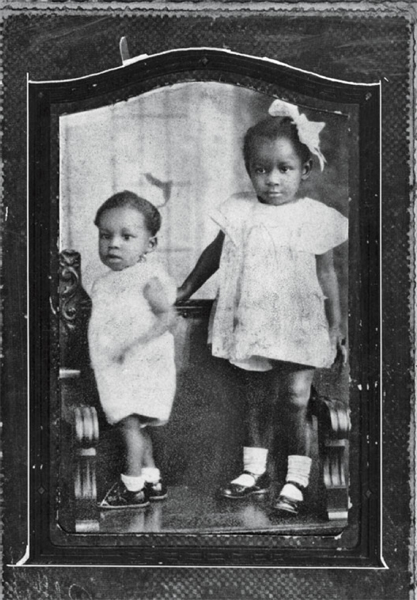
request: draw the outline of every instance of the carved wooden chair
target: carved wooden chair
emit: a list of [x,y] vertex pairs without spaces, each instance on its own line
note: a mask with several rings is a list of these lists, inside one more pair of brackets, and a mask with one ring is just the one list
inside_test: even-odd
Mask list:
[[[61,499],[65,514],[71,515],[71,527],[78,531],[91,530],[97,517],[96,455],[99,438],[99,422],[98,399],[92,370],[90,366],[87,335],[88,324],[91,308],[91,300],[81,285],[80,256],[78,252],[65,250],[60,255],[59,289],[60,303],[60,381],[62,412],[62,434],[61,479],[64,483]],[[343,402],[324,397],[314,391],[311,400],[312,416],[317,420],[319,449],[324,486],[326,491],[326,510],[329,521],[346,520],[348,516],[349,501],[348,452],[350,424],[349,411]],[[180,314],[188,311],[182,306],[179,310]]]
[[97,497],[96,472],[96,452],[99,436],[98,414],[94,404],[96,396],[93,374],[90,366],[87,333],[92,301],[81,285],[80,254],[74,251],[66,250],[59,255],[59,325],[60,365],[59,374],[61,402],[61,451],[60,470],[61,488],[60,501],[65,520],[70,520],[69,527],[78,531],[91,530],[95,521]]
[[318,429],[319,455],[322,463],[323,480],[326,491],[326,512],[329,520],[347,520],[350,501],[349,496],[349,467],[348,463],[349,449],[349,434],[351,426],[349,410],[342,401],[332,399],[319,395],[314,389],[311,400],[313,415],[317,417]]

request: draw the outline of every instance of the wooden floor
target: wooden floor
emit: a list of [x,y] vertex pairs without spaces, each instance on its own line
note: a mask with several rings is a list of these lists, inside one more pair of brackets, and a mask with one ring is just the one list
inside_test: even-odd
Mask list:
[[[178,477],[167,477],[168,487],[168,497],[164,500],[151,503],[148,507],[140,509],[100,509],[99,503],[120,473],[120,449],[117,438],[110,429],[103,436],[98,448],[98,456],[96,461],[97,481],[97,502],[79,503],[60,511],[60,521],[66,530],[73,530],[86,533],[90,532],[108,534],[136,534],[146,532],[167,532],[188,533],[221,532],[226,533],[274,531],[282,533],[310,534],[338,534],[347,524],[343,521],[328,521],[326,511],[325,492],[317,460],[313,469],[309,491],[304,508],[297,517],[278,515],[273,509],[274,500],[278,494],[283,482],[282,475],[276,477],[269,493],[262,496],[254,496],[241,500],[223,498],[219,493],[219,487],[225,483],[220,474],[210,470],[204,471],[199,479],[189,477],[189,472],[185,471],[187,483],[178,483]],[[195,453],[195,459],[203,465],[202,456]]]
[[158,533],[194,533],[215,532],[228,533],[274,531],[282,533],[313,534],[338,534],[347,524],[342,521],[328,521],[324,513],[316,503],[307,505],[305,511],[296,517],[276,516],[272,506],[271,497],[254,497],[243,500],[230,500],[218,498],[216,494],[199,489],[182,486],[174,486],[169,489],[169,495],[166,500],[151,503],[149,507],[138,509],[101,509],[97,506],[84,511],[82,507],[77,508],[76,529],[85,533],[90,532],[108,534],[135,534],[147,532]]

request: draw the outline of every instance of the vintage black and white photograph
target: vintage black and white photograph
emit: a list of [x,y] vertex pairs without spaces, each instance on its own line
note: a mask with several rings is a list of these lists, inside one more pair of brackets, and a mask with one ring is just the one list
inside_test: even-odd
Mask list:
[[[47,322],[49,363],[38,363],[50,380],[49,410],[50,478],[47,493],[54,510],[49,519],[53,543],[66,549],[81,543],[111,550],[112,545],[143,546],[146,535],[274,535],[281,552],[296,545],[314,552],[349,551],[360,541],[361,519],[373,521],[379,512],[363,506],[362,441],[368,436],[374,463],[378,458],[377,436],[370,437],[358,398],[370,374],[362,326],[378,328],[378,306],[370,315],[361,303],[363,227],[374,226],[380,206],[360,207],[361,194],[378,191],[378,120],[364,117],[378,102],[379,84],[362,85],[315,76],[309,94],[305,93],[310,76],[273,61],[216,50],[180,49],[152,57],[125,58],[129,40],[120,38],[121,64],[118,71],[67,82],[29,82],[30,149],[34,158],[30,202],[43,225],[49,229],[50,305],[38,325],[44,336]],[[39,201],[45,192],[53,198],[46,216]],[[379,410],[377,395],[370,408],[376,418]],[[50,155],[47,178],[43,166]],[[184,75],[184,57],[190,62]]]
[[[60,185],[60,262],[62,283],[61,338],[62,414],[84,432],[79,450],[69,444],[67,452],[80,454],[74,471],[63,470],[61,485],[74,488],[74,504],[63,503],[59,518],[72,520],[76,531],[126,533],[192,531],[222,532],[268,530],[304,533],[340,530],[347,525],[349,508],[348,261],[349,148],[357,144],[354,125],[342,111],[310,109],[233,84],[196,81],[162,87],[123,102],[88,111],[62,115],[59,120]],[[88,307],[92,310],[87,319],[74,320],[73,312]],[[85,353],[69,346],[87,338]],[[71,271],[78,288],[64,286]],[[60,458],[66,466],[72,462],[64,453]],[[81,380],[89,374],[92,387]],[[88,392],[76,395],[76,386]]]
[[102,598],[227,598],[306,597],[363,598],[387,597],[397,589],[405,599],[410,517],[413,428],[410,369],[406,368],[410,339],[410,129],[405,46],[401,18],[370,19],[348,13],[299,14],[298,10],[231,7],[229,11],[168,7],[122,14],[115,5],[111,10],[20,13],[8,18],[5,39],[4,198],[15,199],[6,205],[6,376],[3,416],[6,514],[4,551],[10,597]]

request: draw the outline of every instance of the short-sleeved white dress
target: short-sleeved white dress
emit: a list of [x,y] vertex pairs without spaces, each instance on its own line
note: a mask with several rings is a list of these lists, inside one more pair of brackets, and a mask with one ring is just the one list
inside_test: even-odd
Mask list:
[[260,202],[254,193],[241,193],[231,197],[210,215],[225,234],[219,272],[219,292],[213,308],[210,338],[213,356],[225,358],[243,369],[263,371],[271,369],[271,359],[322,368],[332,366],[335,351],[331,348],[328,324],[325,313],[324,296],[317,277],[316,256],[325,253],[348,239],[348,220],[336,210],[310,198],[302,198],[280,206],[267,205]]
[[[169,301],[174,303],[176,296],[176,286],[162,267],[154,262],[140,262],[121,271],[110,271],[95,281],[92,290],[92,314],[89,326],[89,342],[90,356],[96,379],[101,404],[108,421],[113,424],[132,414],[137,414],[151,419],[153,425],[162,424],[169,419],[175,393],[176,377],[174,359],[174,340],[172,334],[168,332],[145,343],[137,342],[138,338],[151,330],[157,319],[143,293],[144,288],[151,278],[157,277],[165,289]],[[121,363],[119,357],[126,351]]]

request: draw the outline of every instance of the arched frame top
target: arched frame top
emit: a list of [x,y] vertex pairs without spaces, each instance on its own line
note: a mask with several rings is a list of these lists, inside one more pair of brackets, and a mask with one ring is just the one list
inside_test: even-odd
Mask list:
[[238,78],[254,78],[262,88],[262,84],[276,84],[289,91],[298,92],[306,96],[324,101],[352,104],[361,104],[365,102],[369,104],[379,103],[380,82],[368,83],[358,83],[338,80],[292,67],[274,60],[236,53],[231,51],[214,48],[188,48],[169,51],[149,56],[145,55],[125,61],[122,66],[103,72],[75,79],[44,81],[32,81],[29,74],[28,81],[31,95],[41,93],[52,103],[72,102],[81,98],[85,100],[114,92],[121,98],[135,94],[135,82],[154,81],[161,77],[168,77],[174,74],[187,80],[207,80],[211,77],[216,81],[224,80],[232,83]]

